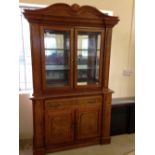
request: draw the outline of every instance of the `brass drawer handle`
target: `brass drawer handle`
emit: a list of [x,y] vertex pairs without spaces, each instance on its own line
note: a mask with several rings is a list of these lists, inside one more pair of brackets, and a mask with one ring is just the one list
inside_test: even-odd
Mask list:
[[91,100],[86,102],[89,104],[93,104],[96,103],[96,100]]
[[61,105],[58,103],[51,103],[47,106],[54,108],[59,107]]

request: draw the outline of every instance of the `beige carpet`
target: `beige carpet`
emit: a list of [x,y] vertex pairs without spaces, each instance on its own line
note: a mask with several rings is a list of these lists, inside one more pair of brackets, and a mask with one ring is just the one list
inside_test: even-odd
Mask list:
[[135,155],[135,151],[132,151],[126,154],[124,155]]

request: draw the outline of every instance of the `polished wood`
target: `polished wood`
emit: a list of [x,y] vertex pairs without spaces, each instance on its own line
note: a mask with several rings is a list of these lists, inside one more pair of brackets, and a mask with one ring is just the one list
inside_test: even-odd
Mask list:
[[36,148],[34,149],[33,150],[33,155],[45,155],[46,153],[46,152],[45,148]]
[[85,139],[77,141],[76,141],[73,143],[65,145],[60,144],[56,146],[52,147],[54,146],[46,147],[46,153],[48,153],[52,152],[65,150],[70,149],[77,148],[81,147],[88,146],[96,144],[99,144],[99,140],[101,139],[97,138],[94,138],[92,139],[86,139],[85,141]]
[[[25,10],[24,14],[30,24],[31,42],[32,63],[33,77],[33,95],[31,98],[33,105],[34,139],[34,155],[44,155],[47,153],[72,148],[96,144],[105,144],[110,142],[110,127],[111,105],[111,99],[113,91],[111,91],[108,87],[110,60],[110,54],[112,33],[112,29],[119,21],[118,17],[112,16],[102,13],[97,9],[91,6],[80,6],[77,4],[70,5],[61,3],[57,3],[46,8],[34,10]],[[64,86],[55,87],[57,86],[48,87],[46,83],[44,36],[44,29],[69,32],[70,42],[70,55],[68,62],[70,70],[69,71],[69,85],[62,87]],[[98,83],[82,85],[77,85],[77,79],[78,75],[77,70],[77,34],[82,31],[83,32],[96,32],[101,34],[100,52],[99,61],[99,81]]]
[[34,140],[33,138],[34,144],[34,148],[40,148],[44,147],[44,133],[43,135],[44,131],[44,107],[43,100],[37,100],[33,101],[33,122],[34,138],[33,136]]
[[101,113],[100,112],[101,108],[92,107],[90,108],[79,108],[76,113],[76,139],[83,139],[97,137],[100,135],[100,128],[101,128],[100,124],[101,120],[100,122],[100,117]]
[[40,36],[39,25],[37,24],[31,24],[30,26],[31,46],[31,52],[32,64],[33,70],[32,68],[33,78],[33,96],[40,96],[42,94],[41,90],[41,86],[40,84],[42,80],[41,79],[40,70],[41,66],[41,62],[40,57],[41,57],[40,42]]
[[60,109],[58,110],[50,110],[46,111],[45,126],[45,132],[46,146],[63,143],[72,142],[73,140],[73,136],[74,132],[73,128],[74,126],[73,122],[74,118],[73,112],[72,110],[64,109],[60,110]]
[[110,92],[108,93],[103,95],[103,100],[102,109],[102,113],[103,117],[102,115],[102,119],[101,123],[102,121],[101,134],[101,143],[110,143],[110,128],[111,112],[111,106],[112,92]]
[[100,28],[107,27],[112,27],[117,24],[119,20],[118,17],[113,16],[109,16],[100,12],[99,10],[94,7],[90,6],[80,6],[76,4],[74,4],[71,6],[67,4],[59,3],[58,4],[54,4],[46,8],[35,10],[26,10],[24,13],[25,17],[29,20],[30,23],[36,23],[50,25],[51,25],[52,22],[52,25],[67,25],[78,26],[87,27],[85,26],[92,27],[102,27]]
[[78,32],[97,32],[101,33],[101,40],[100,51],[99,64],[100,62],[99,67],[99,84],[95,85],[97,84],[92,84],[87,86],[79,85],[78,87],[77,82],[77,62],[75,59],[74,76],[74,83],[75,89],[77,89],[78,91],[79,87],[81,91],[82,88],[91,89],[96,89],[96,87],[101,88],[102,76],[102,64],[103,50],[104,46],[103,48],[104,38],[104,31],[103,29],[93,28],[94,29],[90,28],[86,27],[88,28],[76,28],[75,31],[75,50],[74,54],[75,52],[75,58],[77,55],[77,46],[78,40],[77,42]]
[[60,31],[61,33],[61,31],[65,31],[70,33],[70,53],[69,66],[70,70],[69,77],[69,85],[65,86],[57,87],[53,87],[51,88],[46,86],[45,70],[45,66],[44,65],[40,66],[42,67],[42,80],[43,92],[44,94],[55,93],[56,91],[61,92],[59,91],[64,92],[66,90],[72,89],[73,87],[73,79],[72,74],[73,76],[73,70],[72,65],[73,67],[73,60],[72,62],[73,56],[73,28],[69,27],[65,27],[59,26],[60,27],[52,26],[40,26],[41,28],[40,27],[41,31],[40,33],[41,39],[41,59],[42,57],[41,62],[43,64],[45,64],[45,59],[44,42],[44,29]]
[[110,61],[111,44],[112,34],[112,28],[106,28],[105,31],[105,38],[106,42],[104,42],[104,51],[106,51],[104,54],[104,59],[103,63],[104,61],[103,70],[104,70],[103,75],[103,86],[104,90],[106,88],[108,88],[109,79],[109,75]]

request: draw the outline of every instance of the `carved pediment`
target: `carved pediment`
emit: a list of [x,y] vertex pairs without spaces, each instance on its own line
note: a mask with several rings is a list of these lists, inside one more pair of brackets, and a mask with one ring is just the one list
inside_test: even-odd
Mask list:
[[79,6],[78,4],[74,4],[70,6],[70,5],[62,3],[58,3],[56,4],[50,5],[50,6],[45,8],[33,10],[25,10],[24,14],[25,16],[28,20],[43,19],[45,20],[53,17],[54,18],[62,18],[67,20],[68,19],[73,19],[74,17],[74,21],[76,19],[82,20],[86,19],[87,20],[96,20],[101,21],[105,23],[107,22],[105,21],[112,21],[109,23],[113,23],[114,26],[119,20],[118,17],[110,16],[101,12],[97,9],[95,7],[89,6]]

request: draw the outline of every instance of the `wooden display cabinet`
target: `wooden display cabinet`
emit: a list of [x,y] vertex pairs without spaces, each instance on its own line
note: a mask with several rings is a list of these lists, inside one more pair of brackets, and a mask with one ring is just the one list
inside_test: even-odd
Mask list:
[[110,143],[110,126],[111,104],[112,91],[108,87],[111,43],[112,31],[113,26],[117,24],[119,20],[118,17],[110,16],[102,13],[94,7],[88,6],[80,6],[76,4],[70,6],[66,4],[58,3],[42,9],[32,10],[25,10],[24,13],[30,24],[32,61],[33,77],[33,95],[32,99],[33,107],[34,145],[33,144],[34,155],[44,155],[49,152],[59,151],[60,150],[94,144],[103,144]]

